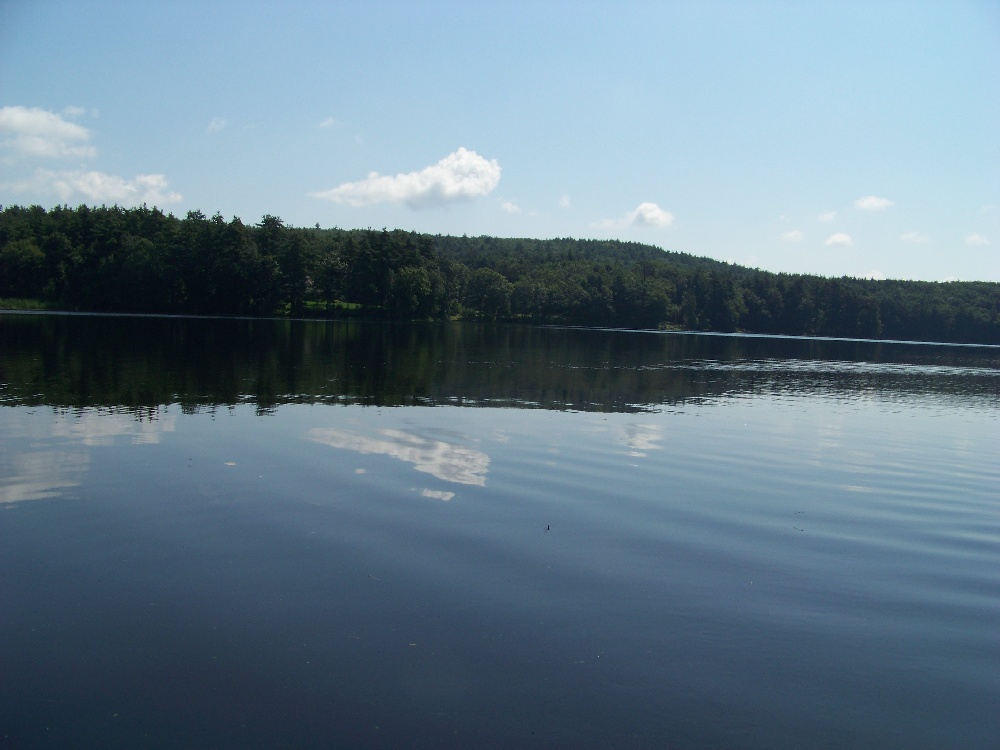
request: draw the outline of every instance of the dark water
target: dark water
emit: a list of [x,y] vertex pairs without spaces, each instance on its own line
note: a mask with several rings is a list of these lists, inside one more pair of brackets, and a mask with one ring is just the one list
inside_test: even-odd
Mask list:
[[1000,350],[971,347],[544,329],[6,315],[0,317],[0,748],[661,747],[763,748],[1000,748]]

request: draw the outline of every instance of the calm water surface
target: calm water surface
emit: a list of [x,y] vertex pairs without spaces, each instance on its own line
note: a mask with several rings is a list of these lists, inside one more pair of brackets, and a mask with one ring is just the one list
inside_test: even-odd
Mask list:
[[661,747],[777,748],[1000,748],[1000,351],[988,348],[575,330],[21,315],[0,315],[0,748]]

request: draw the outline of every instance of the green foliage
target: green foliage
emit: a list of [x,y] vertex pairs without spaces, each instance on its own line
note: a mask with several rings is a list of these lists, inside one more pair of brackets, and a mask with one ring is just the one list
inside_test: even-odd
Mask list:
[[40,295],[45,280],[44,273],[45,255],[33,238],[12,240],[0,247],[0,295],[20,295],[32,297]]
[[42,311],[54,309],[51,303],[47,303],[41,300],[26,298],[0,298],[0,310],[27,311]]
[[397,230],[292,228],[268,214],[255,226],[194,210],[181,219],[152,208],[82,207],[8,207],[0,211],[0,297],[37,299],[38,304],[79,310],[263,316],[277,314],[404,319],[443,319],[460,317],[597,327],[682,329],[859,338],[880,338],[1000,344],[1000,284],[983,282],[942,283],[864,280],[767,273],[636,243],[596,240],[432,236]]
[[494,320],[508,316],[511,311],[511,299],[514,287],[503,275],[492,269],[483,267],[476,270],[470,275],[465,296],[465,305],[467,309],[475,311],[482,317]]

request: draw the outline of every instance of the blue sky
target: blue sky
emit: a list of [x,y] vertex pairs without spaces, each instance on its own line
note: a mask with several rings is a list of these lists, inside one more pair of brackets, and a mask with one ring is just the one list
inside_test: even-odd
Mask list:
[[0,204],[151,204],[180,216],[193,208],[254,223],[271,213],[296,226],[401,228],[433,233],[530,237],[614,237],[775,271],[895,278],[1000,280],[1000,1],[884,2],[440,2],[59,2],[0,0]]

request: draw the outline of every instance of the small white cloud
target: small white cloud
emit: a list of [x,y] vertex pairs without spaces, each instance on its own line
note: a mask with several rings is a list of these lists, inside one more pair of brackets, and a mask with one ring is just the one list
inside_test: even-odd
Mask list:
[[571,200],[569,195],[564,195],[559,198],[558,203],[559,208],[564,209],[570,208]]
[[793,230],[783,233],[781,236],[781,240],[789,242],[798,242],[803,240],[804,236],[803,232],[797,230]]
[[521,208],[514,203],[509,201],[506,201],[501,204],[501,208],[506,212],[510,214],[521,213]]
[[854,205],[859,209],[869,211],[875,211],[884,210],[894,204],[891,200],[873,195],[860,198],[854,201]]
[[965,240],[966,244],[973,246],[986,246],[991,245],[990,240],[978,233],[973,233],[966,237]]
[[669,227],[673,222],[675,217],[671,213],[660,208],[656,203],[648,202],[642,202],[634,211],[629,214],[629,223],[633,226],[648,227]]
[[829,246],[836,246],[849,247],[853,246],[853,241],[849,234],[840,232],[832,235],[824,242],[824,245]]
[[648,202],[643,202],[634,210],[619,219],[606,219],[591,225],[595,228],[602,229],[619,229],[629,227],[669,227],[673,222],[675,217],[671,213],[660,208],[656,203]]
[[447,204],[471,199],[491,193],[500,180],[501,168],[496,160],[488,160],[474,152],[461,147],[437,163],[418,172],[402,173],[392,176],[383,176],[373,171],[365,180],[345,183],[328,190],[310,193],[310,196],[357,207],[380,203],[403,203],[414,209]]
[[319,123],[319,127],[324,128],[329,128],[340,124],[336,118],[332,117],[329,117]]
[[178,192],[168,190],[168,182],[163,174],[138,175],[131,180],[97,171],[54,171],[38,169],[32,179],[25,182],[6,186],[18,192],[33,192],[57,196],[63,202],[79,199],[92,203],[112,203],[127,207],[144,204],[161,205],[180,202],[183,198]]
[[0,149],[9,150],[19,156],[54,158],[90,158],[96,155],[96,149],[88,143],[90,135],[87,129],[77,124],[67,121],[57,114],[37,108],[28,108],[21,106],[5,106],[0,109]]
[[885,280],[885,275],[878,270],[873,269],[869,271],[865,277],[866,278],[874,280]]
[[[14,192],[57,197],[63,202],[79,200],[91,203],[112,203],[128,207],[142,204],[163,205],[182,201],[182,195],[171,190],[163,174],[141,174],[129,179],[95,170],[54,170],[36,168],[33,174],[16,182],[4,183],[0,187]],[[89,144],[90,132],[85,128],[63,118],[81,116],[87,112],[81,107],[68,106],[59,114],[36,108],[0,106],[0,149],[9,150],[19,157],[71,158],[84,159],[96,156],[96,149]],[[97,117],[97,112],[91,111],[91,117]]]
[[217,133],[225,129],[228,123],[226,119],[221,117],[214,117],[207,126],[206,132],[212,134]]
[[836,217],[838,212],[836,211],[829,211],[820,214],[817,216],[817,220],[824,223],[828,223],[833,221]]
[[923,244],[929,242],[929,238],[926,234],[916,231],[908,231],[901,234],[899,239],[904,242],[919,244]]
[[90,201],[96,203],[114,202],[123,205],[138,205],[144,203],[155,205],[180,202],[183,198],[179,193],[168,190],[168,182],[164,175],[159,174],[139,175],[130,180],[96,171],[83,173],[65,173],[54,183],[65,201],[75,193],[80,193]]

